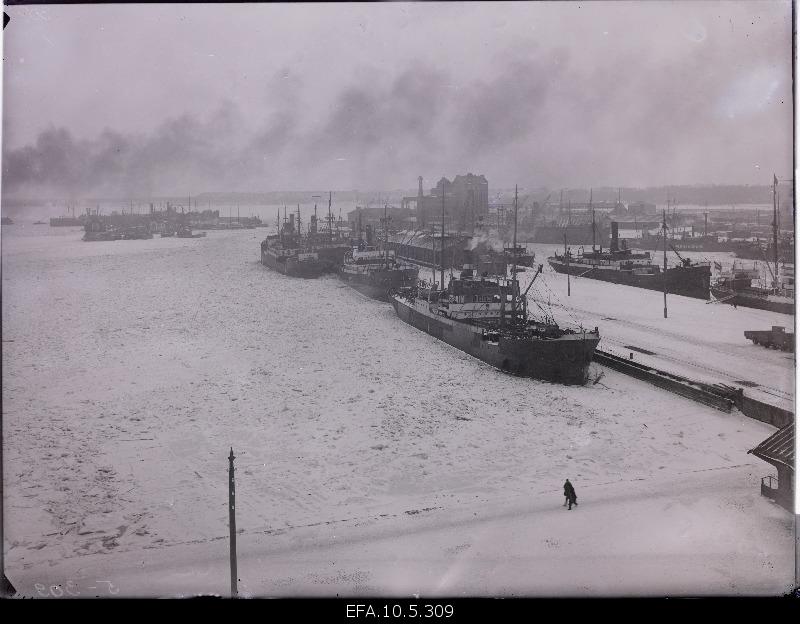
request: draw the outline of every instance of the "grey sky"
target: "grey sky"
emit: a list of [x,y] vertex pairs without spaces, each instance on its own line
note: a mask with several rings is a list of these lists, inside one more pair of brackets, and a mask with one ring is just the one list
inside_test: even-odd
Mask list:
[[420,174],[430,187],[439,176],[466,172],[485,173],[492,186],[520,184],[562,186],[733,183],[769,184],[773,170],[786,178],[792,173],[791,4],[775,0],[756,2],[662,2],[235,5],[41,6],[5,8],[13,20],[5,32],[3,123],[4,193],[177,193],[230,190],[413,188]]

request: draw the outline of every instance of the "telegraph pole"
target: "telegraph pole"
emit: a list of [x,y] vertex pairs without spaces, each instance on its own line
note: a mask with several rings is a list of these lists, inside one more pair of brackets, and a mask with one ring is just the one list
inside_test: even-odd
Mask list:
[[663,212],[663,228],[664,246],[663,269],[664,307],[664,318],[668,318],[667,307],[667,235],[666,212],[666,208]]
[[229,458],[229,519],[230,541],[230,562],[231,584],[231,597],[234,598],[238,597],[237,576],[236,533],[235,512],[235,492],[234,461],[235,457],[231,448]]

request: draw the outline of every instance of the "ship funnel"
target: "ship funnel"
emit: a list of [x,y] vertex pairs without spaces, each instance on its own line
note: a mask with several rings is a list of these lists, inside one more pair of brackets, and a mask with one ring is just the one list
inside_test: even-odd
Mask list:
[[615,221],[611,221],[611,244],[610,251],[613,253],[619,251],[618,236],[618,223]]

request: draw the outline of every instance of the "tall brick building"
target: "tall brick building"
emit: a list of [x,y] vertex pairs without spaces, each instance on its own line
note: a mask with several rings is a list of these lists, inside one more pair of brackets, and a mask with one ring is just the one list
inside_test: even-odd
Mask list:
[[472,232],[479,218],[488,215],[488,183],[485,176],[469,173],[465,175],[457,175],[452,182],[445,177],[441,178],[430,191],[429,195],[423,195],[422,177],[418,177],[419,189],[417,197],[407,197],[403,199],[404,206],[416,202],[417,223],[423,227],[441,223],[443,194],[446,228],[468,233]]

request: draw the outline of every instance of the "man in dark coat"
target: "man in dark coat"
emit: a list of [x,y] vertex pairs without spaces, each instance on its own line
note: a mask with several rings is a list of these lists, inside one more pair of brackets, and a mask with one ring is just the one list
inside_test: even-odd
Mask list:
[[564,485],[564,493],[566,500],[565,504],[568,504],[568,510],[571,510],[573,504],[577,506],[577,499],[576,494],[574,488],[568,479],[567,479]]

